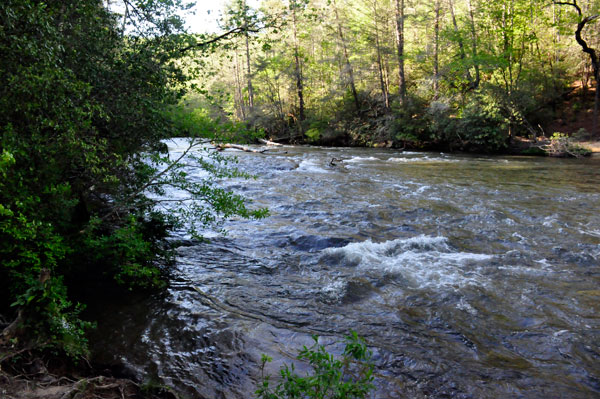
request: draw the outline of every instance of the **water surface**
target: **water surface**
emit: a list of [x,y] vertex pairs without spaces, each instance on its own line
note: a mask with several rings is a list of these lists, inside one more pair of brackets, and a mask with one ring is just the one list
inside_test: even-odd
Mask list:
[[[119,310],[124,317],[108,318],[99,324],[105,347],[114,349],[98,357],[122,363],[139,374],[149,373],[192,398],[251,398],[255,387],[262,352],[274,358],[271,371],[292,360],[300,346],[311,343],[310,334],[318,334],[334,354],[342,350],[336,342],[353,329],[366,338],[375,355],[377,398],[600,398],[600,191],[600,159],[574,160],[521,157],[484,157],[369,149],[281,147],[264,154],[236,152],[241,168],[257,176],[255,180],[232,179],[221,184],[254,200],[253,206],[270,208],[271,217],[260,221],[234,220],[227,223],[228,236],[213,235],[210,243],[196,243],[179,248],[177,270],[166,298],[138,302]],[[169,143],[174,154],[183,149],[183,139]],[[203,174],[190,164],[191,178],[201,178]],[[332,167],[331,158],[344,159]]]

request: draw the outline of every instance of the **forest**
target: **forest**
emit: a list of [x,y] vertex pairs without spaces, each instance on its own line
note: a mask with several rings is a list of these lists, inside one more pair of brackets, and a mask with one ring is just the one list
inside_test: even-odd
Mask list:
[[[258,9],[251,9],[245,1],[231,2],[223,18],[223,29],[247,25],[249,29],[203,59],[201,91],[187,96],[184,103],[188,110],[216,120],[241,121],[275,139],[330,145],[386,146],[487,152],[506,151],[513,137],[551,136],[558,127],[551,123],[564,117],[563,103],[576,89],[581,95],[576,106],[590,109],[588,92],[594,91],[598,36],[594,26],[597,4],[593,2],[507,1],[442,0],[436,1],[299,1],[263,1]],[[586,134],[595,134],[595,121]]]
[[[191,6],[177,0],[74,1],[3,0],[0,4],[0,282],[0,353],[1,377],[22,372],[22,366],[35,357],[68,359],[74,363],[88,355],[88,334],[95,326],[85,308],[103,301],[106,296],[154,295],[166,287],[174,261],[173,231],[185,229],[198,240],[200,227],[217,226],[230,218],[263,219],[270,212],[216,183],[225,178],[253,178],[215,150],[200,164],[207,174],[201,181],[190,181],[180,158],[170,158],[164,140],[173,137],[194,138],[182,157],[201,142],[252,144],[263,138],[282,143],[506,154],[526,143],[519,151],[539,152],[537,145],[563,139],[570,153],[586,152],[567,140],[598,138],[598,80],[600,76],[598,16],[600,3],[594,0],[566,1],[536,0],[264,0],[255,8],[245,0],[231,0],[220,19],[220,33],[187,33],[182,15]],[[173,188],[187,193],[185,198],[165,199],[160,195]],[[585,119],[585,128],[576,124]]]

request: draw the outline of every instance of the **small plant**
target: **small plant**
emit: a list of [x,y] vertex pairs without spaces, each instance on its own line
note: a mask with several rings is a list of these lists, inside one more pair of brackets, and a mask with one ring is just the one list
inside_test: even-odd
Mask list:
[[355,331],[345,338],[346,346],[341,360],[336,359],[333,355],[327,352],[324,346],[319,344],[318,336],[313,336],[314,344],[310,347],[304,346],[297,358],[310,364],[313,372],[303,377],[296,374],[294,365],[282,367],[280,371],[281,379],[275,388],[271,387],[271,376],[264,374],[264,366],[273,359],[265,355],[262,356],[262,382],[255,393],[258,399],[357,399],[366,398],[370,391],[374,389],[373,380],[373,364],[371,360],[372,353],[368,349],[364,340],[358,336]]

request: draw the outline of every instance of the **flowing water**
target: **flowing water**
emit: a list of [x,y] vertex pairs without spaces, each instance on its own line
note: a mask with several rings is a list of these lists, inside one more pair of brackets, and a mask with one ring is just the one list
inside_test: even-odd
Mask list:
[[[341,353],[340,341],[351,329],[367,339],[376,365],[375,398],[600,398],[600,159],[573,160],[521,157],[482,157],[372,149],[280,147],[265,154],[236,152],[241,168],[257,176],[255,180],[232,179],[220,183],[254,200],[253,206],[270,208],[271,216],[260,221],[234,220],[226,223],[227,236],[214,235],[209,243],[193,243],[179,248],[177,269],[167,296],[133,303],[100,321],[101,346],[112,350],[96,356],[122,364],[137,374],[150,373],[162,383],[174,385],[185,398],[252,398],[263,353],[275,358],[268,371],[274,373],[317,333],[330,352]],[[182,149],[183,139],[170,143],[173,154]],[[190,165],[191,179],[202,174]],[[342,158],[335,166],[330,165],[331,158]]]

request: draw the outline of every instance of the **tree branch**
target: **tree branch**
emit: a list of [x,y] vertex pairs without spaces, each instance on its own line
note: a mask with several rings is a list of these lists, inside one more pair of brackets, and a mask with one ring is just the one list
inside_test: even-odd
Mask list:
[[573,2],[559,2],[555,1],[554,4],[559,5],[566,5],[574,7],[577,11],[580,17],[582,16],[582,11],[578,4],[577,4],[576,0],[573,0]]
[[[159,172],[152,177],[148,179],[148,181],[134,192],[129,195],[126,199],[119,204],[116,204],[110,211],[100,218],[100,220],[106,220],[121,210],[129,209],[131,205],[127,203],[153,185],[163,176],[180,163],[180,162],[194,147],[198,145],[198,142],[193,138],[188,146],[176,160],[172,162],[163,170]],[[87,227],[80,231],[81,234],[85,233],[89,227],[89,224]]]
[[594,71],[594,75],[597,80],[600,74],[600,69],[598,56],[595,49],[589,47],[589,46],[585,40],[582,36],[582,32],[586,25],[587,24],[597,19],[600,15],[594,15],[586,17],[583,17],[583,13],[581,9],[576,0],[570,2],[554,1],[554,4],[559,5],[565,5],[570,6],[575,8],[579,16],[580,20],[577,26],[575,33],[575,37],[577,42],[581,47],[582,51],[590,55],[591,60]]
[[578,24],[577,29],[575,33],[575,37],[578,44],[582,47],[582,51],[590,55],[594,69],[598,69],[598,58],[595,50],[589,47],[586,41],[582,38],[581,34],[586,24],[598,18],[600,15],[593,15],[595,16],[586,17],[580,22]]
[[220,35],[199,43],[195,43],[181,49],[180,48],[180,53],[184,53],[192,49],[205,47],[211,44],[215,43],[232,35],[249,32],[257,33],[260,30],[256,29],[251,29],[247,27],[243,26],[234,28],[233,28],[226,32]]

